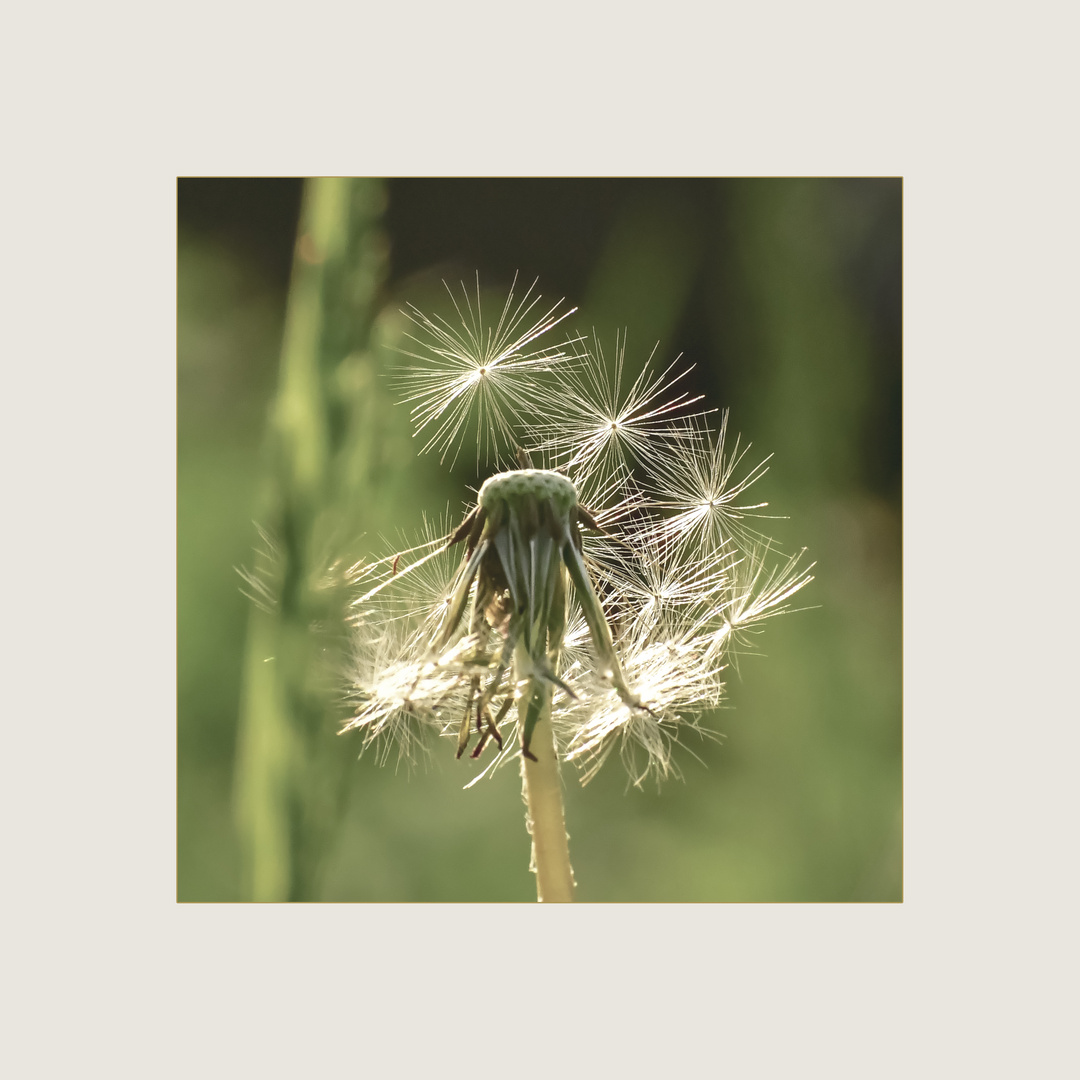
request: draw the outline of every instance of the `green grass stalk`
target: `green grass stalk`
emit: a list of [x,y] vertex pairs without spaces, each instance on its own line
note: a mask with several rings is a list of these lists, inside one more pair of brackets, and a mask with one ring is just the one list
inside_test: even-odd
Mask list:
[[345,587],[327,574],[338,530],[352,526],[340,508],[369,506],[372,478],[370,436],[357,432],[356,416],[375,407],[369,343],[377,293],[384,271],[384,245],[378,228],[384,194],[377,180],[317,179],[306,182],[283,335],[278,392],[271,411],[267,446],[269,466],[259,512],[269,545],[262,574],[250,580],[260,600],[250,617],[244,673],[234,789],[234,810],[252,898],[263,901],[316,899],[320,866],[342,811],[354,755],[336,736],[337,688],[327,671],[327,659],[339,650]]

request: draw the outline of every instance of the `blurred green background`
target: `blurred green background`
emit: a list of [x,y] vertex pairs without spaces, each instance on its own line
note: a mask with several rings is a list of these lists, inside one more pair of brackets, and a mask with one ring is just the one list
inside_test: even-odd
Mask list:
[[[179,900],[318,899],[336,901],[535,901],[518,775],[512,766],[465,792],[472,771],[446,740],[414,771],[362,757],[356,735],[338,736],[324,654],[335,651],[333,605],[319,611],[285,568],[282,589],[299,597],[294,612],[261,613],[244,597],[236,567],[254,565],[260,524],[307,523],[288,552],[359,554],[381,534],[416,533],[422,513],[458,515],[477,476],[467,460],[452,473],[416,456],[406,414],[384,379],[405,301],[437,306],[440,281],[475,280],[502,291],[514,276],[580,308],[570,323],[612,345],[616,329],[629,328],[628,365],[683,356],[708,404],[731,407],[731,426],[774,461],[756,491],[787,519],[765,523],[788,550],[808,546],[817,578],[798,598],[816,607],[775,620],[729,680],[730,706],[713,717],[725,740],[693,745],[679,757],[684,780],[636,791],[614,758],[586,788],[564,773],[572,857],[581,901],[900,901],[902,894],[901,503],[901,180],[409,179],[338,184],[318,208],[300,179],[181,179],[178,183],[178,573],[177,892]],[[320,407],[318,439],[304,440],[296,401]],[[301,442],[321,465],[321,482],[303,487]],[[292,358],[279,375],[293,256],[298,266],[285,352]],[[313,331],[305,318],[321,298],[338,304]],[[267,705],[271,678],[300,689]],[[304,333],[314,334],[319,353],[304,367]],[[318,625],[309,643],[283,626]]]

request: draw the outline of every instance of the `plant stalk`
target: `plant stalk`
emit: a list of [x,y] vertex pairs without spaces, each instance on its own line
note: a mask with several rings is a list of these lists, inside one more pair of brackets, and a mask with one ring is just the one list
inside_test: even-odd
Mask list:
[[331,632],[317,638],[311,628],[340,626],[345,593],[324,571],[332,538],[325,522],[344,520],[349,508],[370,506],[374,499],[373,469],[360,468],[371,455],[357,455],[373,428],[365,410],[379,410],[379,400],[360,379],[371,368],[371,328],[386,261],[379,226],[383,189],[377,181],[317,177],[306,182],[283,335],[279,382],[268,434],[268,470],[260,508],[261,521],[278,548],[268,610],[253,609],[250,616],[235,770],[234,810],[251,898],[260,901],[310,900],[318,897],[321,866],[344,807],[354,754],[335,734],[341,711],[323,673],[336,644]]
[[[533,682],[531,694],[527,694],[529,710],[541,710],[530,745],[537,761],[522,756],[523,797],[526,804],[526,826],[532,838],[532,855],[530,869],[536,874],[538,901],[542,903],[571,902],[574,896],[575,883],[569,855],[557,751],[551,719],[552,691],[550,687]],[[526,703],[523,697],[519,707]]]

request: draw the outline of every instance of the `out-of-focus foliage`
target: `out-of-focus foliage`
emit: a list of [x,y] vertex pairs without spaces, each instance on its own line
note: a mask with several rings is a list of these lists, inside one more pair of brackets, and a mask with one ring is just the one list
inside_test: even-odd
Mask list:
[[[387,283],[376,299],[378,339],[391,342],[402,331],[396,308],[439,294],[438,277],[471,279],[477,269],[495,287],[519,270],[549,297],[582,305],[575,325],[612,346],[616,328],[629,328],[628,368],[642,364],[659,336],[658,360],[684,352],[699,389],[715,407],[731,406],[731,426],[774,457],[760,492],[792,518],[764,524],[791,547],[807,544],[817,579],[800,597],[817,608],[777,619],[761,642],[769,658],[747,657],[729,680],[732,709],[718,717],[724,743],[695,745],[680,759],[686,781],[639,793],[615,770],[605,770],[584,790],[566,775],[567,814],[580,900],[897,900],[901,894],[901,638],[899,458],[900,181],[701,181],[390,181],[384,226],[390,245]],[[251,897],[232,811],[234,763],[248,607],[233,567],[250,564],[267,508],[263,430],[277,383],[287,258],[296,237],[299,188],[280,181],[181,181],[178,277],[179,516],[178,897],[194,901]],[[533,900],[518,778],[508,769],[464,792],[468,774],[448,743],[434,744],[428,768],[384,769],[333,732],[347,761],[343,815],[308,896],[337,900]],[[390,481],[340,524],[353,533],[416,533],[423,513],[458,515],[477,480],[466,451],[451,476],[430,460],[396,471],[419,448],[409,437],[407,408],[378,410]],[[342,401],[391,401],[392,393],[371,394],[342,376]]]

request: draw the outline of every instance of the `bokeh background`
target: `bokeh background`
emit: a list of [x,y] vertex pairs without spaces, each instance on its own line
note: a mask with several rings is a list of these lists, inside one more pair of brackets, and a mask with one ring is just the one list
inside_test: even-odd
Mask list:
[[[773,462],[757,490],[784,519],[766,523],[787,550],[808,547],[817,578],[799,597],[809,609],[773,621],[731,678],[729,707],[712,718],[724,740],[692,745],[680,758],[683,780],[635,790],[614,758],[585,789],[566,771],[567,817],[580,901],[897,901],[902,898],[901,357],[902,186],[899,179],[391,179],[337,187],[345,237],[336,248],[332,208],[320,210],[300,179],[179,179],[178,183],[178,559],[177,897],[182,901],[273,899],[348,901],[535,901],[517,772],[511,766],[466,792],[470,769],[444,740],[417,769],[381,765],[310,702],[333,699],[321,653],[334,648],[333,618],[315,619],[321,632],[302,642],[245,598],[237,567],[256,567],[260,525],[304,521],[306,539],[285,550],[360,552],[366,542],[418,530],[422,513],[458,515],[477,476],[466,453],[452,472],[415,453],[406,408],[396,406],[386,379],[405,301],[438,308],[442,281],[481,281],[503,294],[514,276],[580,308],[570,323],[613,345],[616,330],[629,329],[628,366],[683,356],[708,404],[731,408],[731,425]],[[318,297],[340,303],[324,317],[312,378],[322,379],[320,435],[326,481],[297,498],[296,403],[303,395],[297,346]],[[302,720],[268,697],[267,673],[289,664]],[[300,598],[294,620],[312,615]]]

